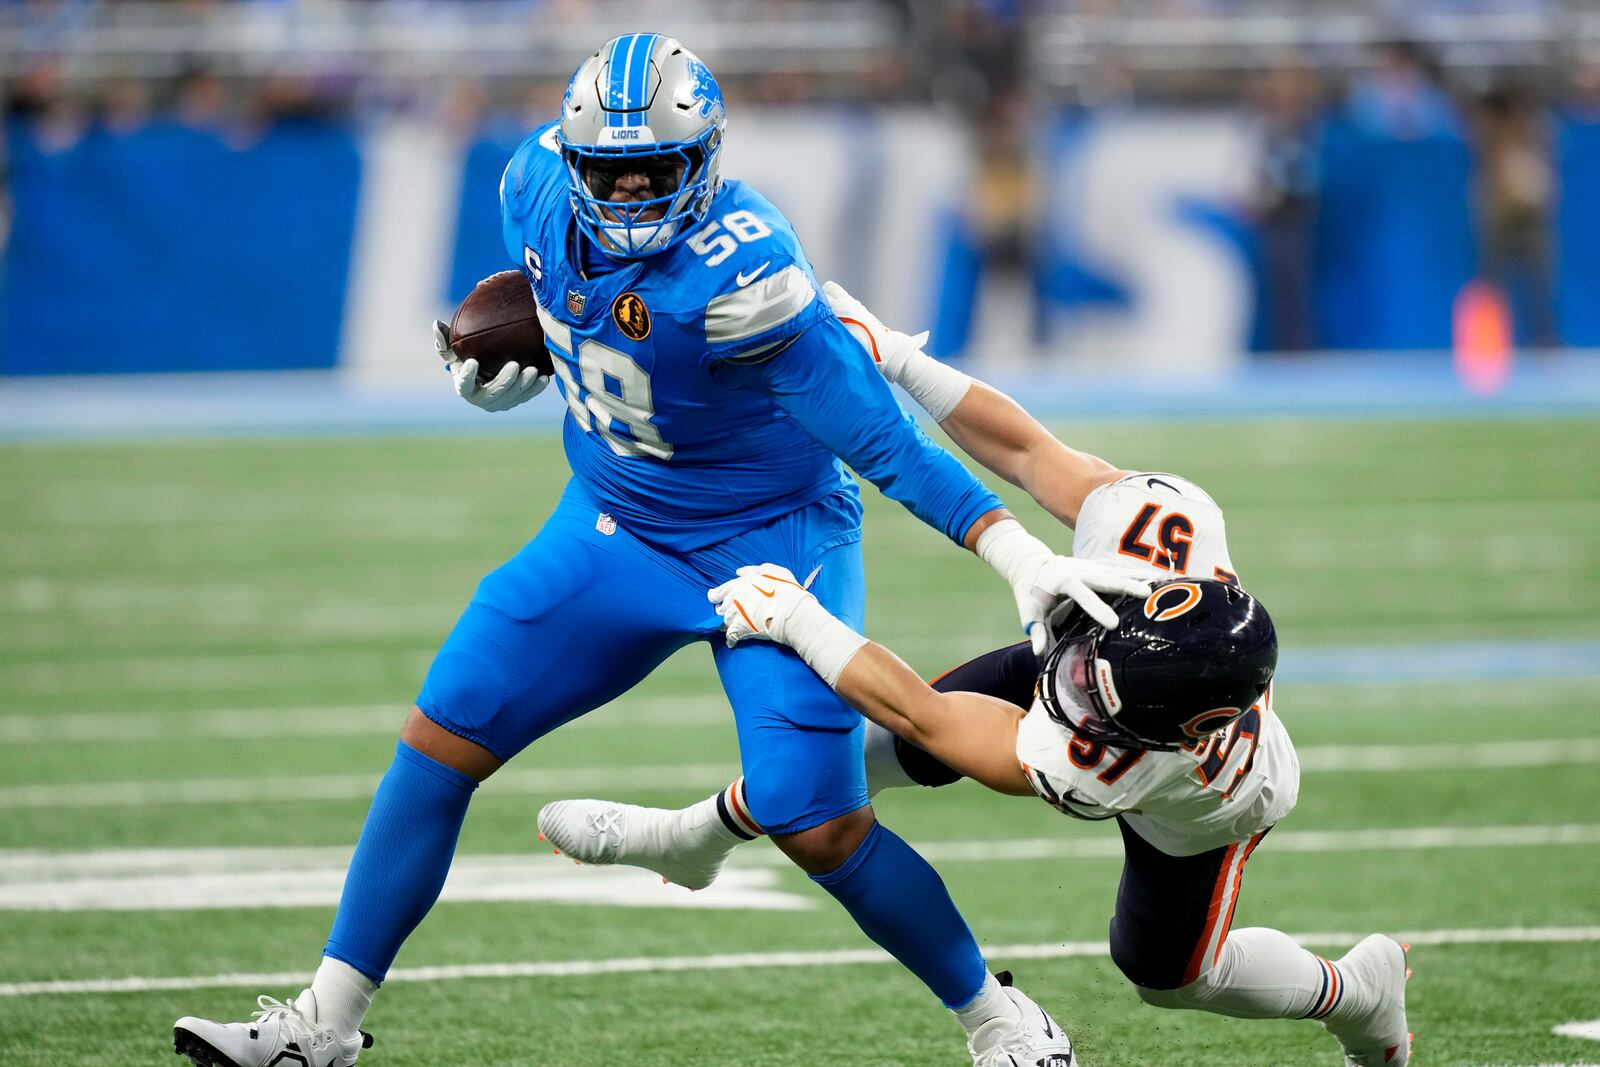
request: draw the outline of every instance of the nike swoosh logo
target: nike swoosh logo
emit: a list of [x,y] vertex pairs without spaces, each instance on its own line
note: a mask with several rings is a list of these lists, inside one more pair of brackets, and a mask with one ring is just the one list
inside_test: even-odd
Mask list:
[[736,275],[736,283],[739,287],[743,287],[754,281],[764,273],[769,265],[769,262],[764,262],[757,268],[748,274],[741,272]]
[[1158,478],[1151,477],[1147,479],[1147,487],[1153,488],[1159,485],[1164,487],[1176,493],[1180,491],[1174,486]]
[[752,587],[759,593],[769,598],[775,596],[775,591],[770,591],[757,587]]

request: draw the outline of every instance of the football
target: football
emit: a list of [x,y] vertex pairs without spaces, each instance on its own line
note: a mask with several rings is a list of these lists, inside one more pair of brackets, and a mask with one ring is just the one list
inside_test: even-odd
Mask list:
[[536,366],[544,376],[553,373],[552,358],[545,345],[544,332],[537,316],[537,309],[528,280],[519,270],[509,270],[494,274],[478,283],[457,309],[450,323],[449,340],[452,349],[461,360],[476,359],[479,365],[478,376],[480,383],[492,380],[508,362]]

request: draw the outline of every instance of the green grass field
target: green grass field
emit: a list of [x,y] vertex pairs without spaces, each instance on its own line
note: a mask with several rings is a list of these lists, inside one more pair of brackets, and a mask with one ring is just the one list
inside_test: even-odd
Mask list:
[[[345,858],[431,652],[485,571],[516,550],[551,508],[566,469],[554,439],[492,436],[6,446],[0,453],[0,1065],[38,1067],[171,1063],[170,1022],[181,1013],[243,1019],[258,992],[293,996],[317,961]],[[1414,934],[1411,1016],[1426,1067],[1600,1063],[1600,1043],[1553,1033],[1554,1026],[1600,1017],[1600,561],[1600,420],[1394,422],[1207,421],[1062,427],[1063,436],[1125,466],[1175,470],[1203,483],[1227,509],[1234,562],[1275,615],[1287,655],[1339,648],[1445,647],[1440,670],[1282,684],[1277,704],[1306,762],[1299,807],[1251,860],[1236,923],[1280,926],[1334,955],[1372,929]],[[367,1024],[378,1040],[362,1065],[956,1065],[966,1062],[958,1027],[897,967],[825,956],[779,966],[768,954],[868,948],[845,914],[763,842],[747,847],[722,885],[688,908],[685,891],[539,854],[532,833],[538,804],[561,795],[609,795],[669,806],[702,798],[736,772],[735,738],[704,647],[688,648],[628,697],[538,744],[479,791],[457,857],[490,899],[442,901],[405,949]],[[1101,953],[1118,872],[1113,828],[1072,823],[1037,802],[992,796],[966,785],[881,796],[880,816],[933,857],[979,936],[1074,1033],[1089,1067],[1337,1064],[1337,1046],[1314,1024],[1242,1022],[1143,1007]],[[929,674],[1013,638],[1010,598],[988,570],[867,490],[871,632]],[[1495,644],[1526,651],[1527,670],[1478,678],[1475,659]],[[1032,508],[1019,508],[1032,529],[1065,548],[1071,538]],[[74,984],[43,993],[35,983],[174,979],[170,986]],[[481,964],[513,964],[510,976],[470,977]],[[1567,665],[1538,666],[1554,647]]]

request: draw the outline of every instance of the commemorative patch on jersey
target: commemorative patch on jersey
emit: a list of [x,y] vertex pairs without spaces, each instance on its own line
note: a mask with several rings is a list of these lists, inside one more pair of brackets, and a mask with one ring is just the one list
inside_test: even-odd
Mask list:
[[627,338],[636,342],[645,340],[651,332],[651,316],[642,298],[636,293],[629,291],[618,296],[612,305],[612,315],[618,327]]

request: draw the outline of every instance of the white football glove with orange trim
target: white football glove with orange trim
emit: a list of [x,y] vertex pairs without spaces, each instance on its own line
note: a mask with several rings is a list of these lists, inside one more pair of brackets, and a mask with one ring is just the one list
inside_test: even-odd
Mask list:
[[978,555],[987,562],[1011,585],[1023,629],[1036,655],[1044,655],[1050,639],[1048,620],[1063,601],[1071,600],[1097,622],[1111,630],[1118,626],[1118,616],[1102,596],[1149,595],[1150,583],[1103,561],[1057,555],[1048,546],[1025,531],[1017,520],[1007,518],[993,524],[980,534],[975,548]]
[[868,640],[826,610],[811,592],[786,568],[773,564],[739,567],[736,578],[708,591],[708,599],[715,604],[724,623],[726,645],[732,649],[745,639],[765,639],[789,646],[832,687],[848,662]]
[[890,329],[860,302],[834,281],[823,283],[822,290],[834,312],[873,359],[884,377],[903,388],[937,421],[944,421],[966,394],[972,382],[969,376],[929,356],[921,350],[929,336],[927,330],[913,336]]

